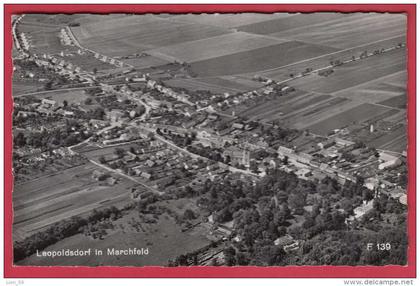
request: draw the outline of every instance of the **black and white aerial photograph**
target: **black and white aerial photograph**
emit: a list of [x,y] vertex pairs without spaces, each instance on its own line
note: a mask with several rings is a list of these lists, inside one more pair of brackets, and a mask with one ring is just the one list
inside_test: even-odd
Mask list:
[[407,169],[407,15],[402,13],[340,13],[326,12],[304,13],[248,13],[166,14],[16,14],[12,16],[13,103],[13,261],[16,266],[300,266],[328,265],[359,266],[407,265]]

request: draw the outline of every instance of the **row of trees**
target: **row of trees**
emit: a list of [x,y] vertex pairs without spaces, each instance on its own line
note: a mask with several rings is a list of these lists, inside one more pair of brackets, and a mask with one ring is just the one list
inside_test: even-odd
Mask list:
[[95,223],[101,220],[110,218],[111,216],[115,218],[121,216],[121,211],[113,206],[111,207],[100,210],[94,209],[90,215],[86,218],[75,216],[69,219],[58,222],[44,230],[36,233],[19,242],[14,242],[14,260],[15,262],[23,259],[38,251],[42,250],[51,245],[65,238],[83,232],[83,227],[91,223]]

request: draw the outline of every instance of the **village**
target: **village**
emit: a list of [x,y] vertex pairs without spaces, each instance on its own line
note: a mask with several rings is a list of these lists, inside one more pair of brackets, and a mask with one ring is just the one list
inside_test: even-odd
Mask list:
[[[394,126],[385,126],[381,120],[357,124],[357,130],[346,127],[334,129],[323,135],[306,130],[288,128],[280,121],[268,122],[243,115],[244,107],[251,102],[278,100],[295,96],[296,90],[292,81],[313,76],[329,77],[333,69],[351,61],[327,63],[327,68],[308,69],[283,81],[278,81],[255,75],[254,80],[263,84],[259,88],[234,94],[227,92],[207,96],[167,85],[153,73],[140,71],[120,57],[111,57],[85,47],[79,43],[69,26],[60,29],[57,35],[61,46],[56,52],[39,52],[28,34],[20,31],[20,23],[26,18],[23,14],[13,20],[13,34],[15,51],[14,84],[34,84],[39,87],[34,91],[14,94],[13,132],[14,136],[14,167],[16,188],[30,184],[32,180],[69,169],[83,168],[83,174],[75,174],[74,178],[82,178],[89,188],[119,189],[112,199],[127,213],[138,209],[146,215],[146,210],[163,208],[160,204],[186,200],[195,207],[192,216],[184,209],[183,217],[190,217],[180,224],[182,234],[199,233],[208,239],[207,245],[168,259],[168,265],[224,265],[232,263],[226,249],[240,250],[247,239],[234,213],[222,216],[226,209],[220,210],[209,202],[219,199],[210,185],[235,186],[239,180],[250,190],[277,178],[279,174],[296,185],[314,189],[326,184],[344,192],[345,188],[360,188],[354,198],[349,199],[337,194],[305,194],[302,205],[287,208],[278,202],[279,195],[273,195],[276,207],[286,213],[280,228],[264,238],[270,240],[270,247],[280,248],[285,254],[298,253],[311,237],[295,233],[294,229],[302,226],[317,205],[324,203],[320,215],[324,215],[330,207],[344,216],[342,228],[360,228],[365,222],[365,217],[376,210],[376,202],[383,198],[398,201],[404,209],[407,205],[407,153],[380,149],[357,139],[356,132],[362,132],[366,138],[375,137],[378,132],[392,131]],[[73,210],[70,217],[90,218],[90,212],[112,205],[103,194],[94,197],[84,193],[89,203]],[[23,240],[53,225],[44,213],[33,219],[39,228],[28,227],[24,219],[15,236]],[[384,48],[378,52],[364,53],[350,62],[355,62],[387,52]],[[261,217],[266,203],[257,199],[253,204]],[[167,210],[176,221],[181,216]],[[61,198],[64,206],[67,194]],[[391,49],[401,49],[402,44]],[[147,58],[147,53],[137,58]],[[244,195],[244,205],[249,205]],[[159,214],[155,218],[161,224]]]

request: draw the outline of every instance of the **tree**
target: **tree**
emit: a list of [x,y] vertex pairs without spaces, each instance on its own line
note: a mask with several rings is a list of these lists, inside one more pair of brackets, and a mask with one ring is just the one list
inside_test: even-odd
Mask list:
[[53,82],[51,81],[49,81],[45,83],[44,88],[46,90],[51,90],[52,88]]
[[228,266],[232,266],[236,265],[236,257],[235,259],[236,250],[231,246],[225,249],[224,248],[223,255],[224,253],[225,264]]
[[101,107],[97,107],[93,112],[92,116],[94,119],[103,120],[105,113],[104,109]]
[[99,157],[99,161],[101,164],[105,164],[106,162],[106,160],[104,156],[103,155]]
[[67,100],[63,100],[63,107],[67,107],[68,105],[68,104]]
[[114,154],[118,156],[120,158],[122,158],[124,156],[125,152],[125,150],[121,148],[117,148],[114,150]]
[[194,211],[191,210],[191,209],[187,209],[184,211],[183,218],[186,220],[192,220],[196,218],[196,216],[194,212]]
[[25,145],[26,143],[26,139],[23,133],[21,132],[20,132],[15,136],[14,140],[14,144],[19,147],[21,147]]
[[95,74],[99,71],[98,70],[95,66],[93,69],[93,73]]

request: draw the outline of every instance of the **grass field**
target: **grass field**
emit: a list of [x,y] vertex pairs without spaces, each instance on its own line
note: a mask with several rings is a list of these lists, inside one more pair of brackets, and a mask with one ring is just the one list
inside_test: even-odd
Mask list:
[[325,23],[329,21],[338,19],[340,20],[344,20],[352,15],[347,14],[333,13],[322,13],[300,14],[298,13],[291,16],[277,19],[273,19],[265,21],[237,27],[238,30],[247,32],[251,33],[262,34],[270,34],[297,28],[300,27],[311,26],[318,23]]
[[225,76],[221,77],[199,78],[198,80],[206,84],[209,84],[221,86],[225,88],[229,88],[238,90],[242,91],[246,91],[253,90],[259,88],[263,86],[263,84],[259,82],[247,79],[234,76]]
[[407,128],[405,124],[400,124],[398,128],[397,128],[391,132],[384,135],[378,138],[373,141],[369,142],[369,145],[374,146],[375,148],[388,150],[396,152],[401,152],[407,150]]
[[233,54],[195,62],[191,64],[192,69],[197,75],[204,77],[248,73],[277,67],[295,62],[305,58],[318,56],[336,51],[336,49],[323,46],[313,45],[296,41],[291,41],[279,44]]
[[41,99],[50,99],[55,101],[60,105],[62,105],[64,100],[66,100],[69,104],[76,103],[83,103],[86,98],[88,97],[84,92],[83,90],[76,90],[64,91],[56,90],[58,91],[43,93],[39,93],[35,95],[33,95],[33,97]]
[[135,210],[129,214],[117,220],[115,224],[122,227],[117,227],[116,230],[102,240],[94,240],[81,234],[67,238],[47,248],[46,250],[77,249],[102,249],[105,254],[107,248],[125,249],[137,247],[137,249],[144,248],[149,248],[149,255],[145,256],[128,255],[126,256],[109,256],[105,255],[101,256],[71,257],[41,258],[34,255],[19,262],[19,265],[76,265],[95,266],[102,265],[125,266],[163,266],[167,264],[168,259],[173,259],[182,254],[196,250],[209,244],[211,242],[202,234],[194,234],[190,232],[181,232],[181,226],[176,224],[172,218],[165,214],[160,216],[157,224],[150,224],[142,223],[142,227],[145,231],[137,231],[129,227],[128,222],[132,220],[138,221],[138,212]]
[[321,101],[328,99],[331,96],[327,95],[311,94],[307,94],[296,99],[298,100],[289,101],[286,103],[280,101],[277,106],[272,103],[274,102],[269,102],[265,104],[258,109],[261,111],[256,111],[254,108],[240,114],[254,120],[260,120],[264,122],[270,122],[276,119],[281,118],[288,115],[290,113],[298,111],[296,110],[301,110]]
[[401,95],[399,96],[395,96],[389,99],[388,99],[378,103],[384,105],[391,107],[403,109],[406,109],[407,105],[407,96],[405,95]]
[[149,67],[165,65],[169,63],[169,61],[165,60],[164,59],[152,56],[147,56],[145,57],[134,58],[128,59],[122,59],[122,61],[128,64],[133,66],[138,69],[151,68]]
[[48,26],[40,25],[33,23],[23,21],[19,27],[21,32],[25,33],[26,36],[31,46],[31,50],[32,50],[36,53],[42,54],[45,53],[56,54],[62,51],[64,48],[61,44],[59,36],[60,28],[52,26]]
[[198,40],[185,42],[148,51],[146,51],[147,53],[165,58],[168,57],[181,61],[190,62],[194,62],[241,52],[252,50],[282,43],[288,40],[284,40],[242,32],[236,32]]
[[406,102],[406,79],[407,73],[406,70],[382,77],[372,81],[333,93],[336,96],[345,97],[351,99],[363,100],[364,102],[377,103],[398,108],[405,108]]
[[37,81],[29,82],[25,82],[18,80],[14,80],[12,84],[12,88],[13,92],[14,95],[23,94],[32,92],[36,92],[38,90],[43,88],[44,87],[44,83],[36,82]]
[[352,62],[335,69],[334,73],[327,77],[313,75],[293,81],[293,85],[304,90],[325,93],[332,93],[380,78],[381,77],[405,70],[406,66],[406,55],[404,49],[396,49],[398,50],[391,51],[381,56],[376,56],[365,59],[361,61]]
[[233,93],[242,91],[245,89],[240,89],[236,87],[226,87],[219,85],[204,82],[200,80],[194,79],[183,79],[180,78],[176,79],[171,79],[164,82],[169,86],[172,87],[184,88],[191,91],[206,90],[216,94],[219,93],[226,93],[224,92]]
[[[372,52],[375,50],[385,48],[383,49],[389,48],[398,44],[399,43],[405,43],[406,41],[405,36],[399,36],[391,39],[381,40],[369,44],[365,44],[351,48],[346,49],[312,58],[306,58],[300,62],[296,62],[284,67],[280,66],[272,69],[260,72],[260,74],[279,81],[291,78],[290,77],[290,74],[299,74],[307,68],[311,68],[315,69],[324,67],[328,65],[331,61],[342,60],[340,61],[351,59],[352,56],[359,56],[363,51],[367,51]],[[255,74],[248,74],[247,77],[251,77]]]
[[88,213],[94,209],[113,205],[117,206],[122,206],[130,201],[128,190],[136,185],[130,181],[120,178],[116,185],[110,186],[97,182],[91,177],[94,170],[99,170],[95,165],[89,163],[81,166],[69,168],[59,172],[46,176],[31,180],[21,184],[15,185],[13,194],[14,216],[14,225],[13,229],[14,239],[18,240],[27,236],[56,222],[77,215],[82,215]]
[[89,48],[107,55],[114,56],[128,55],[141,52],[149,49],[195,40],[216,36],[229,32],[228,30],[212,26],[170,21],[168,19],[159,17],[152,15],[125,16],[119,18],[103,19],[99,21],[83,24],[79,27],[72,28],[75,35],[81,44]]
[[333,130],[338,128],[342,128],[347,126],[351,124],[360,123],[364,122],[376,116],[386,112],[390,110],[390,108],[366,103],[357,106],[339,114],[334,115],[322,121],[312,125],[307,128],[315,133],[319,134],[326,135]]
[[344,49],[379,40],[403,35],[406,28],[406,16],[399,14],[361,13],[357,13],[343,19],[338,19],[297,28],[293,28],[283,32],[275,33],[269,35],[285,39],[293,39],[305,42],[335,47]]
[[170,15],[168,19],[172,20],[193,23],[202,24],[227,28],[232,28],[266,21],[276,19],[288,18],[294,14],[282,13],[265,14],[263,13],[248,13],[228,14],[230,13],[222,14],[216,13],[214,14],[194,14],[174,15]]

